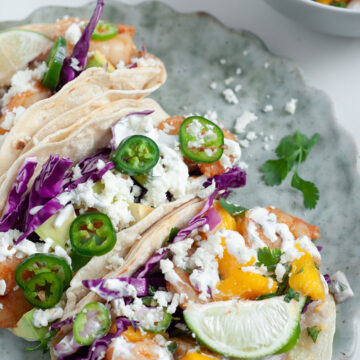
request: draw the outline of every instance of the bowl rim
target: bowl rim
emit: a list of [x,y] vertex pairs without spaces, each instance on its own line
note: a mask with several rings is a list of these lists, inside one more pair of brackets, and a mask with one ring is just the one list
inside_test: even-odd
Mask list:
[[343,8],[334,6],[330,6],[326,4],[323,4],[319,2],[312,0],[294,0],[296,1],[304,3],[306,5],[312,6],[323,9],[330,12],[350,13],[353,14],[360,14],[360,10],[348,8]]

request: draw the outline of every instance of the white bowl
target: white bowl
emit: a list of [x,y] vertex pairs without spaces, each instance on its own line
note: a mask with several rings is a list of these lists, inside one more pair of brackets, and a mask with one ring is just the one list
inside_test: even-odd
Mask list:
[[332,35],[351,37],[360,37],[360,11],[346,8],[342,8],[326,5],[310,0],[265,0],[270,6],[284,15],[303,25],[316,31]]

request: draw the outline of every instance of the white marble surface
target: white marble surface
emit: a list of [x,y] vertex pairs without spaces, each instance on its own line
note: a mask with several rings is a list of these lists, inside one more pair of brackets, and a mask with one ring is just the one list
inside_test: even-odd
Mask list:
[[[301,68],[306,79],[310,85],[325,91],[333,101],[337,121],[350,132],[360,149],[360,50],[360,39],[352,39],[328,36],[312,32],[298,25],[272,10],[263,0],[161,0],[181,12],[206,11],[215,16],[228,26],[238,29],[244,28],[253,32],[262,38],[273,53],[293,59]],[[6,2],[6,7],[2,6],[0,13],[0,20],[20,19],[26,16],[37,7],[49,5],[79,6],[87,2],[87,0],[12,0]],[[138,3],[140,0],[122,0],[127,3]],[[359,160],[359,153],[356,158]]]

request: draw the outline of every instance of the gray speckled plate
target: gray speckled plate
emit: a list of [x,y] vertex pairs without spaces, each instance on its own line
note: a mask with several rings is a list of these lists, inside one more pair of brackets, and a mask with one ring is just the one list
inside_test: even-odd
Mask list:
[[[259,119],[248,126],[247,131],[255,131],[259,137],[243,150],[243,160],[249,164],[247,186],[233,194],[232,199],[248,207],[259,205],[274,205],[319,226],[323,237],[318,243],[323,246],[323,268],[330,273],[340,269],[347,274],[356,295],[360,292],[360,248],[359,244],[360,224],[360,180],[355,168],[356,150],[352,138],[335,124],[331,103],[326,95],[319,91],[308,87],[304,82],[295,64],[285,59],[277,57],[270,53],[259,39],[250,33],[234,31],[226,28],[210,16],[203,14],[179,14],[162,4],[147,2],[134,7],[106,0],[103,19],[137,26],[137,44],[146,43],[148,49],[164,61],[169,75],[167,83],[153,96],[171,114],[180,114],[194,112],[204,113],[208,110],[216,110],[220,119],[227,127],[232,128],[237,117],[247,110],[257,113]],[[263,162],[274,156],[272,151],[284,135],[293,133],[297,129],[308,135],[318,132],[322,138],[314,148],[310,157],[301,168],[300,173],[306,179],[315,181],[320,190],[320,200],[316,209],[311,211],[303,209],[301,193],[291,189],[288,181],[278,187],[267,187],[262,180],[259,169]],[[359,296],[338,307],[337,331],[335,336],[333,360],[358,359],[353,353],[356,345],[357,329],[359,321]],[[50,7],[39,9],[22,22],[0,23],[0,29],[21,24],[53,21],[65,15],[90,16],[93,6],[78,8]],[[0,333],[0,359],[41,359],[41,353],[29,353],[24,351],[25,343],[3,329]],[[235,80],[230,87],[241,84],[243,89],[237,93],[239,105],[229,105],[220,93],[225,88],[224,79],[232,76]],[[298,98],[297,112],[293,116],[284,111],[284,105],[292,98]],[[267,104],[273,104],[274,112],[263,113],[262,109]],[[208,87],[213,80],[217,83],[217,89],[213,90]],[[243,71],[241,75],[235,75],[239,66]],[[226,59],[226,65],[220,65],[219,59]],[[265,142],[264,136],[270,136],[274,139]],[[269,144],[270,150],[265,150],[265,144]]]

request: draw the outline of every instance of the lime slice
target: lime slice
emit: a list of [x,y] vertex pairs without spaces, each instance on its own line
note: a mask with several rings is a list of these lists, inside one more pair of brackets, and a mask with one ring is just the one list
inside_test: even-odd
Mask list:
[[300,315],[306,299],[301,297],[300,301],[292,300],[286,303],[283,297],[275,297],[259,301],[240,301],[234,300],[201,304],[190,303],[184,312],[185,321],[200,342],[215,352],[225,356],[246,359],[253,359],[287,351],[297,343],[300,334],[299,327]]
[[26,68],[27,64],[49,50],[53,43],[49,38],[41,33],[29,30],[11,29],[6,31],[0,32],[0,87],[9,84],[11,78],[16,71]]

